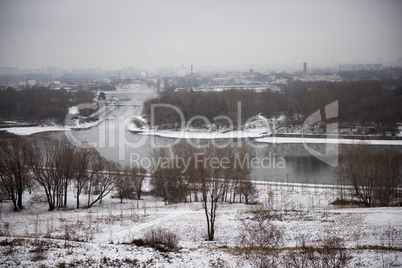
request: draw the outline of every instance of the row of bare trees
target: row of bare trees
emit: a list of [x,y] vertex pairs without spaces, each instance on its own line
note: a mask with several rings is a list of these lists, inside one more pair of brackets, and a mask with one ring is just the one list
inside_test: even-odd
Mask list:
[[[400,194],[401,180],[401,172],[402,154],[395,149],[391,148],[379,148],[364,143],[360,143],[349,147],[345,147],[340,156],[340,162],[335,171],[338,181],[341,186],[350,185],[353,187],[353,192],[365,206],[373,206],[377,205],[388,206],[396,203]],[[345,193],[345,188],[342,188],[341,195],[341,199],[344,199]]]
[[35,185],[41,186],[45,193],[49,210],[59,209],[67,206],[69,188],[73,186],[77,209],[80,205],[80,197],[84,191],[87,195],[87,206],[90,207],[97,203],[101,203],[103,198],[115,189],[121,200],[135,196],[139,199],[141,195],[142,184],[145,176],[145,169],[134,166],[127,166],[123,168],[119,163],[105,159],[93,148],[78,148],[68,141],[66,137],[55,140],[47,140],[42,143],[32,143],[21,137],[14,137],[9,140],[1,140],[0,145],[0,185],[2,190],[13,203],[14,210],[19,210],[23,208],[22,198],[25,190],[33,189]]
[[249,177],[251,171],[249,151],[244,144],[238,147],[232,146],[214,146],[202,148],[194,143],[182,141],[169,148],[160,148],[154,149],[152,156],[152,176],[151,183],[156,195],[162,197],[165,203],[191,202],[193,201],[202,203],[204,208],[207,222],[208,234],[208,240],[213,240],[215,227],[216,212],[220,202],[244,202],[248,203],[252,198],[256,196],[256,190]]

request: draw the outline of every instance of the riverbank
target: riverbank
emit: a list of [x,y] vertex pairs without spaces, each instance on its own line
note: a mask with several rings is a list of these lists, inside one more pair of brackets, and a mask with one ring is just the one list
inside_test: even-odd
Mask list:
[[1,128],[0,131],[5,131],[11,134],[23,136],[27,136],[41,133],[52,132],[60,132],[64,131],[73,130],[88,129],[95,126],[99,124],[100,120],[96,121],[79,124],[71,125],[64,126],[58,125],[49,125],[43,126],[37,125],[31,126],[27,126],[11,127]]
[[176,139],[212,140],[217,139],[243,139],[258,143],[266,143],[273,144],[280,143],[287,144],[291,143],[302,144],[355,144],[363,142],[373,145],[391,145],[402,146],[402,137],[398,136],[393,137],[387,136],[378,136],[358,135],[354,136],[350,135],[341,135],[337,136],[329,135],[306,135],[289,133],[272,135],[267,133],[264,128],[247,129],[245,130],[220,132],[217,131],[213,132],[205,131],[205,132],[190,130],[182,131],[160,130],[153,130],[136,128],[135,126],[129,126],[127,129],[134,133],[143,135],[154,136]]
[[[396,136],[342,135],[337,136],[329,135],[303,135],[296,133],[285,133],[272,135],[267,133],[264,128],[258,128],[235,131],[209,131],[189,130],[183,131],[161,130],[154,130],[137,128],[134,124],[130,124],[126,127],[131,133],[150,136],[155,136],[174,139],[212,140],[219,139],[229,139],[236,140],[241,139],[256,143],[279,144],[355,144],[363,142],[372,145],[385,145],[402,146],[402,136]],[[5,131],[11,134],[25,136],[49,132],[56,132],[76,130],[89,129],[98,125],[103,120],[99,120],[91,122],[81,123],[76,122],[67,126],[53,125],[44,126],[34,125],[19,125],[15,127],[2,127],[0,131]]]
[[[57,132],[74,130],[78,130],[89,129],[95,126],[99,125],[99,123],[103,121],[105,116],[110,113],[114,110],[116,106],[105,106],[87,118],[82,118],[70,120],[67,125],[48,124],[50,125],[38,124],[21,123],[15,124],[11,123],[0,128],[0,131],[5,131],[11,134],[23,136],[27,136],[41,133],[52,132]],[[69,114],[74,115],[78,114],[78,110],[76,106],[69,108]],[[100,119],[94,119],[98,117]]]

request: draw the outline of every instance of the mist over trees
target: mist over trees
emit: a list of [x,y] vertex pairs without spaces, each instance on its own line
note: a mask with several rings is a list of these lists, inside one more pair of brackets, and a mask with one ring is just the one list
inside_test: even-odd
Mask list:
[[[241,102],[241,120],[243,125],[250,118],[259,114],[269,117],[277,117],[281,115],[286,117],[286,128],[300,127],[305,119],[316,111],[335,101],[339,101],[339,124],[352,128],[356,126],[364,126],[372,128],[373,133],[394,135],[398,132],[397,123],[402,121],[402,83],[398,80],[391,84],[386,81],[361,80],[363,81],[348,81],[335,83],[321,82],[308,82],[294,81],[283,87],[282,91],[276,92],[269,90],[259,93],[249,90],[239,90],[233,89],[221,92],[166,92],[157,97],[144,103],[144,113],[151,114],[152,104],[170,104],[179,108],[183,114],[186,122],[195,116],[202,116],[218,126],[224,125],[229,126],[229,120],[215,119],[216,116],[228,116],[235,127],[238,123],[238,102]],[[179,114],[172,109],[164,107],[156,107],[154,111],[154,124],[168,128],[173,128],[180,124]],[[192,121],[191,125],[195,127],[202,127],[205,122],[199,119]]]

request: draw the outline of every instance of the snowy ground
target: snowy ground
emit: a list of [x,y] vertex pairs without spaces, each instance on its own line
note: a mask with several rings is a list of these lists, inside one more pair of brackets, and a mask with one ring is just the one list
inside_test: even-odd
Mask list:
[[[165,206],[163,202],[150,196],[145,196],[139,203],[139,209],[135,200],[124,200],[121,204],[118,199],[105,198],[102,204],[88,209],[74,209],[75,200],[73,194],[69,198],[68,209],[49,212],[43,195],[25,194],[24,204],[26,209],[20,212],[12,212],[10,202],[3,202],[0,223],[0,266],[55,267],[63,265],[121,267],[143,266],[148,267],[242,267],[248,264],[235,252],[234,248],[240,246],[238,237],[242,229],[240,219],[251,205],[223,203],[219,208],[216,225],[216,239],[212,242],[206,241],[206,226],[205,215],[201,203],[174,204]],[[337,208],[330,204],[337,196],[337,188],[309,185],[275,184],[260,183],[258,187],[259,191],[259,202],[277,211],[282,217],[274,222],[285,232],[285,247],[295,247],[302,236],[308,245],[318,245],[327,235],[335,235],[343,239],[353,258],[348,267],[385,267],[391,263],[401,266],[402,260],[402,208]],[[132,244],[133,239],[143,238],[144,232],[156,227],[163,227],[179,235],[179,250],[172,252],[161,252],[149,247],[140,247]],[[85,196],[81,196],[81,203],[85,205]],[[286,250],[281,254],[286,255]]]

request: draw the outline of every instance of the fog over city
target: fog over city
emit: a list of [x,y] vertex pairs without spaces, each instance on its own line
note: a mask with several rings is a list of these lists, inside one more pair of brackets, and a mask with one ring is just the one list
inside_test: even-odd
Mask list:
[[1,38],[0,61],[2,66],[17,66],[23,68],[37,68],[45,66],[60,66],[64,67],[117,69],[129,66],[152,69],[164,66],[193,65],[199,68],[221,66],[236,66],[266,64],[278,65],[299,64],[305,62],[331,65],[335,66],[340,63],[367,63],[380,61],[385,64],[392,64],[397,58],[402,56],[402,33],[400,29],[402,25],[402,1],[214,1],[60,1],[40,0],[38,1],[0,1],[0,34]]

